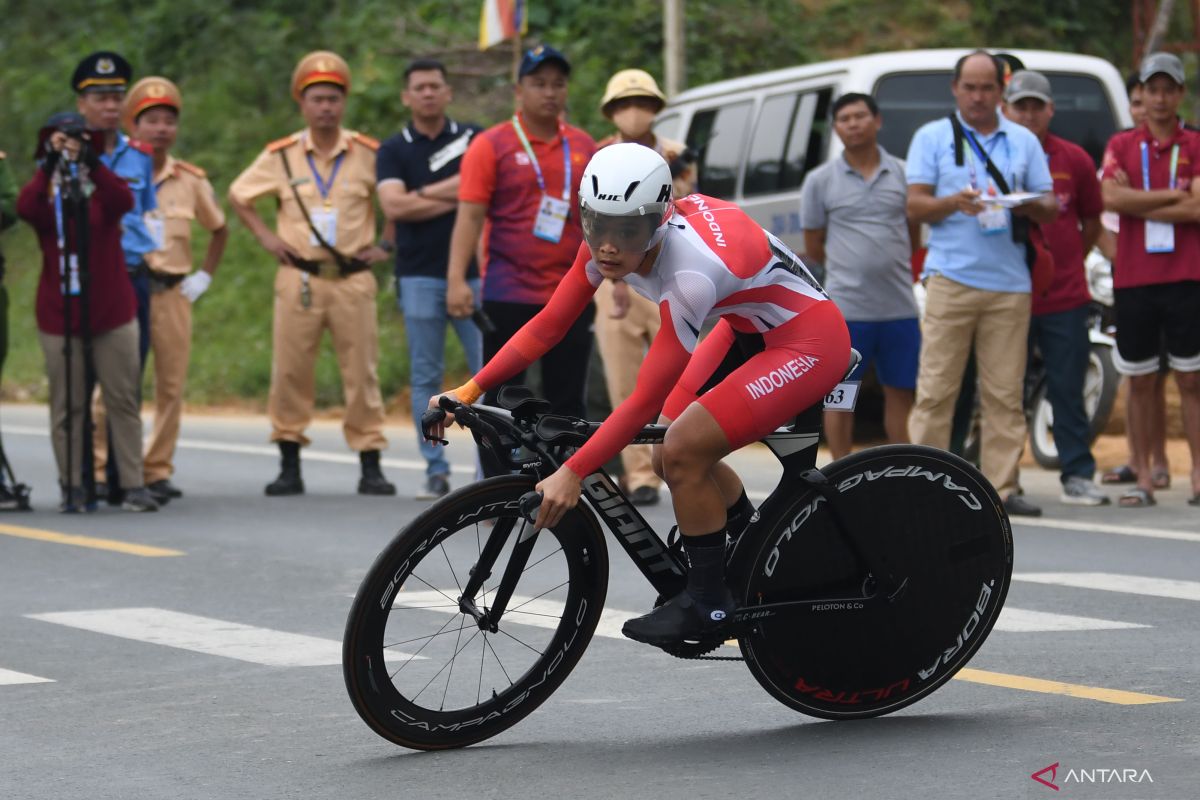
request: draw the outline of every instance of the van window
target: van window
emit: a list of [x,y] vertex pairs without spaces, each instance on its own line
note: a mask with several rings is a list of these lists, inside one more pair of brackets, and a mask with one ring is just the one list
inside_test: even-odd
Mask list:
[[735,195],[739,165],[753,102],[747,100],[719,108],[700,111],[695,114],[688,132],[686,144],[701,153],[698,164],[698,189],[700,193],[730,200]]
[[807,171],[821,163],[827,150],[829,129],[828,113],[831,90],[824,90],[767,97],[762,105],[750,149],[742,194],[747,197],[796,189],[800,186]]
[[657,137],[670,139],[678,141],[681,118],[679,114],[668,114],[657,118],[654,123],[653,130]]
[[[955,108],[950,89],[952,70],[942,72],[893,74],[881,78],[876,85],[874,93],[883,117],[883,126],[878,141],[889,152],[902,158],[906,155],[912,136],[922,124],[950,114]],[[1116,131],[1116,115],[1106,91],[1100,80],[1093,76],[1067,73],[1043,72],[1051,83],[1056,109],[1051,125],[1052,132],[1083,147],[1099,167],[1108,138]]]

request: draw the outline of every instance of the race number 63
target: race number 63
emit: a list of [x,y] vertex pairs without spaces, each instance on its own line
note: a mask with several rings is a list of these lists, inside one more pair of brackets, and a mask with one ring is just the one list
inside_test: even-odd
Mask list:
[[854,411],[860,385],[860,381],[845,381],[838,384],[824,397],[824,409]]

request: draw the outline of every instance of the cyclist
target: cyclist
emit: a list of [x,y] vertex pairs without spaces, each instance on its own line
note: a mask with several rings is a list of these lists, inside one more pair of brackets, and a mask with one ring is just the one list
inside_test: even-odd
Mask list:
[[[585,240],[573,265],[545,308],[515,334],[473,379],[448,394],[467,404],[537,360],[566,333],[604,279],[621,281],[658,304],[663,323],[639,372],[636,389],[565,464],[536,487],[543,496],[535,527],[554,527],[580,499],[581,480],[618,453],[661,408],[660,423],[670,425],[663,443],[654,449],[655,469],[667,483],[690,566],[686,590],[647,615],[627,621],[622,632],[631,639],[660,646],[718,634],[735,605],[723,578],[727,535],[734,520],[743,526],[753,511],[738,475],[721,460],[726,454],[763,437],[821,399],[842,377],[849,363],[850,339],[840,312],[794,254],[734,204],[696,193],[673,202],[670,167],[653,149],[632,143],[611,145],[595,154],[581,177],[579,210]],[[720,320],[701,342],[700,330],[708,319]]]

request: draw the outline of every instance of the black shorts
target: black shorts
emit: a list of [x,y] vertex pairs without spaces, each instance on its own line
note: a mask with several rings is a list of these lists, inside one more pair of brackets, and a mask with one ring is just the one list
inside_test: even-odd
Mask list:
[[1179,372],[1200,372],[1200,281],[1183,281],[1172,283],[1117,289],[1114,293],[1117,350],[1114,356],[1114,365],[1121,374],[1138,376],[1152,374],[1159,370],[1161,350],[1165,347],[1169,367]]

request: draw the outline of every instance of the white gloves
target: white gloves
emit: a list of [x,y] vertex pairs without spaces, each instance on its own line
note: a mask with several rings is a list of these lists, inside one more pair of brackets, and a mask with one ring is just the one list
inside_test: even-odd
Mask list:
[[209,287],[212,279],[210,274],[204,271],[196,271],[184,278],[180,285],[180,291],[190,302],[194,303]]

